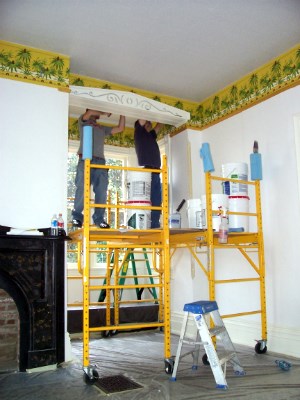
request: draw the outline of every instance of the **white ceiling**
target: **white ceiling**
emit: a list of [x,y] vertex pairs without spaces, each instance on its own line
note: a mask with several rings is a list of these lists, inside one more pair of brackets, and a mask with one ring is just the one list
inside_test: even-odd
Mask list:
[[71,72],[183,99],[201,101],[274,58],[300,43],[300,0],[0,0],[0,39],[62,54],[69,55],[71,60]]

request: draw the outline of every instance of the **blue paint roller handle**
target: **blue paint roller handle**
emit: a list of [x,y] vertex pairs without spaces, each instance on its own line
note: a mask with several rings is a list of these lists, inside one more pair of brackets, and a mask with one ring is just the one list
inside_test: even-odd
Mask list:
[[251,154],[250,155],[250,160],[251,176],[251,180],[262,180],[262,165],[261,154],[259,153],[253,153]]
[[83,144],[82,159],[92,159],[93,149],[93,130],[92,126],[89,126],[87,125],[83,127]]

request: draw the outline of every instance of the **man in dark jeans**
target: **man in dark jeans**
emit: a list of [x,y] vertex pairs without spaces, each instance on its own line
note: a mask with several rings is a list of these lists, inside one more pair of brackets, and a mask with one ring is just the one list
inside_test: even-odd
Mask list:
[[[149,121],[139,119],[135,123],[134,137],[136,154],[138,159],[138,164],[146,168],[160,169],[161,165],[160,151],[157,142],[157,135],[162,126],[161,122],[156,124],[155,128],[152,128],[151,122]],[[160,175],[159,173],[152,173],[151,180],[151,200],[152,206],[161,206],[162,199]],[[158,210],[151,210],[151,228],[160,228],[160,223],[159,221],[161,212]]]
[[[76,189],[74,204],[74,208],[72,211],[72,221],[73,227],[82,227],[83,220],[84,194],[84,160],[82,159],[83,143],[83,132],[84,126],[91,126],[93,133],[93,153],[91,161],[91,164],[105,165],[104,146],[105,137],[111,135],[122,132],[125,127],[125,116],[120,116],[118,126],[110,127],[102,126],[97,122],[102,115],[110,116],[110,113],[90,109],[86,109],[85,113],[79,117],[78,123],[80,134],[80,144],[78,152],[78,158],[79,156],[75,181]],[[108,169],[91,168],[90,181],[95,194],[95,204],[105,204],[107,196],[108,176]],[[104,219],[105,208],[95,208],[93,216],[93,220],[96,226],[103,229],[111,227],[109,225]]]

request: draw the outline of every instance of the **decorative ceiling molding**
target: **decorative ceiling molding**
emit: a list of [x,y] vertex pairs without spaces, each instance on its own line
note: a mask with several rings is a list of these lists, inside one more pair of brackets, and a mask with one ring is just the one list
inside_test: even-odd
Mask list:
[[70,115],[74,116],[78,116],[85,112],[86,108],[100,110],[106,112],[112,113],[112,117],[108,120],[114,119],[114,115],[119,119],[119,115],[126,115],[126,125],[134,126],[134,122],[138,119],[143,119],[178,127],[186,123],[190,118],[190,113],[169,105],[131,92],[119,91],[111,89],[88,88],[81,86],[70,86],[69,105]]
[[69,69],[70,61],[68,56],[23,46],[23,45],[0,41],[0,77],[10,79],[22,81],[47,86],[63,88],[69,86]]

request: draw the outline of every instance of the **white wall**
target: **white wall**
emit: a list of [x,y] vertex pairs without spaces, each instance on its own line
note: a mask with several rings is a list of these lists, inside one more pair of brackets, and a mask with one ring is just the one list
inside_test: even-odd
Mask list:
[[1,189],[0,196],[0,224],[17,228],[36,228],[49,227],[52,215],[61,212],[66,216],[67,167],[68,94],[52,88],[6,79],[0,79],[1,106],[0,111],[1,121],[0,141],[1,139],[0,154],[1,165],[0,174]]
[[[67,167],[68,145],[68,93],[52,88],[6,79],[0,79],[1,106],[0,111],[1,124],[0,137],[0,158],[1,162],[0,175],[0,183],[1,187],[0,196],[0,225],[8,226],[19,229],[32,229],[50,227],[50,222],[53,214],[62,212],[66,223],[67,209]],[[66,361],[72,358],[69,336],[66,331],[65,350]]]
[[[209,142],[215,169],[215,175],[221,176],[221,165],[230,162],[249,162],[249,155],[252,151],[254,140],[258,140],[263,166],[263,179],[261,183],[261,192],[266,270],[266,287],[268,342],[268,350],[300,357],[300,314],[298,308],[300,301],[299,283],[300,279],[299,259],[300,255],[300,235],[299,230],[300,218],[299,195],[295,138],[295,118],[300,117],[300,87],[297,86],[203,131],[189,131],[173,137],[174,143],[182,149],[190,145],[192,168],[192,198],[196,198],[205,193],[203,165],[199,155],[199,150],[203,142]],[[172,268],[176,273],[176,280],[185,282],[185,289],[178,290],[176,282],[172,281],[173,299],[173,314],[174,328],[177,332],[184,303],[205,298],[206,279],[201,271],[194,278],[190,272],[192,268],[190,255],[179,261],[173,260]],[[254,309],[260,298],[258,287],[252,283],[232,286],[229,291],[218,289],[221,307],[221,311],[227,313],[231,305],[238,309],[250,306]],[[254,346],[254,339],[261,339],[260,317],[248,317],[226,320],[231,336],[235,342]],[[235,275],[235,269],[242,266],[243,260],[233,259],[231,254],[223,250],[217,257],[216,266],[219,262],[228,267],[229,272]],[[172,171],[184,167],[189,162],[183,163],[184,151],[172,152]],[[183,182],[180,195],[176,184],[177,197],[185,197],[187,193],[185,182]],[[188,172],[188,168],[180,172],[183,178]]]

